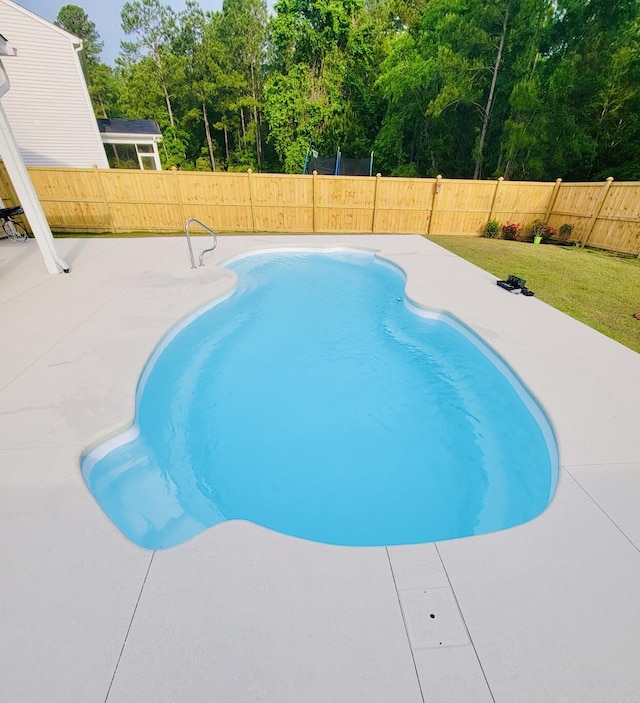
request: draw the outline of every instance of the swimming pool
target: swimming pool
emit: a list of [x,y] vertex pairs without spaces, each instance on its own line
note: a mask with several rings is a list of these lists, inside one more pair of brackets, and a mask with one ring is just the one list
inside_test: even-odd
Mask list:
[[133,542],[150,549],[172,547],[224,520],[245,519],[286,534],[332,544],[366,546],[417,543],[485,533],[521,524],[539,515],[552,499],[557,475],[557,449],[545,416],[512,372],[485,344],[452,317],[416,308],[406,300],[402,272],[371,254],[343,251],[326,253],[280,251],[254,254],[226,263],[239,277],[233,294],[195,313],[169,333],[148,361],[137,388],[135,423],[129,430],[97,447],[84,458],[82,469],[87,485],[110,518]]

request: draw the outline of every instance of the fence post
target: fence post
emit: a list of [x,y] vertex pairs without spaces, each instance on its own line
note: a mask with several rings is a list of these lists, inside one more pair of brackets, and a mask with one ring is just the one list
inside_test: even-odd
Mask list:
[[549,202],[547,209],[546,209],[544,221],[547,222],[552,214],[559,192],[560,186],[562,182],[562,178],[557,178],[555,183]]
[[372,221],[372,225],[371,229],[372,233],[376,233],[377,218],[378,208],[378,199],[379,185],[381,177],[381,173],[377,173],[376,176],[374,194],[373,212]]
[[427,236],[431,236],[434,216],[436,209],[437,197],[440,192],[442,188],[442,176],[438,175],[434,184],[433,194],[432,201],[431,210],[428,228]]
[[504,180],[502,176],[498,178],[491,203],[490,212],[488,220],[493,220],[495,213],[495,207],[497,200],[498,192]]
[[587,229],[580,242],[580,247],[584,247],[591,235],[596,223],[598,217],[603,207],[613,181],[613,177],[608,177],[604,185],[604,189],[587,225]]
[[254,201],[252,179],[253,170],[250,167],[247,172],[249,186],[250,202],[251,214],[252,230],[255,234],[256,230],[255,216],[254,205]]
[[313,201],[313,231],[315,234],[317,230],[316,213],[316,179],[318,174],[315,169],[312,174],[312,181],[313,189],[312,193]]
[[106,210],[106,226],[107,231],[111,232],[113,231],[112,220],[112,216],[109,203],[106,195],[106,191],[103,184],[98,166],[95,163],[93,166],[94,172],[98,182],[98,187],[101,194],[105,210]]
[[174,179],[174,188],[180,216],[181,220],[181,228],[185,228],[186,220],[184,209],[183,202],[179,180],[180,176],[179,175],[176,167],[172,165],[171,169]]

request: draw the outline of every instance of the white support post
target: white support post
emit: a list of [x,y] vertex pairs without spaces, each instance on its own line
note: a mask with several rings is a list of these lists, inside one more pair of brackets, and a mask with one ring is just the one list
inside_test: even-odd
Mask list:
[[156,170],[161,171],[162,169],[158,148],[158,141],[154,139],[153,144],[153,155],[156,168]]
[[49,273],[69,272],[69,265],[59,257],[56,251],[53,236],[30,178],[4,110],[0,103],[0,154],[4,162],[8,174],[20,203],[28,220],[43,257],[45,265]]

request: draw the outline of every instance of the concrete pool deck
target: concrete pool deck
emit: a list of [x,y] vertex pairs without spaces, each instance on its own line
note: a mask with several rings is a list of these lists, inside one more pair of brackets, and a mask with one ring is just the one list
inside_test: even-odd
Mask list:
[[[47,275],[34,240],[22,245],[0,240],[0,542],[1,574],[0,687],[2,700],[51,703],[269,702],[510,703],[638,701],[640,636],[640,356],[537,300],[506,293],[495,285],[495,278],[419,236],[249,236],[222,237],[203,268],[190,270],[185,238],[56,240],[60,253],[72,266],[71,275]],[[450,311],[483,337],[510,364],[546,410],[558,439],[561,469],[555,499],[540,517],[522,526],[487,535],[416,546],[384,548],[344,548],[306,542],[239,521],[222,523],[180,546],[152,553],[129,543],[102,512],[80,478],[79,457],[86,447],[125,427],[133,417],[135,386],[143,365],[162,335],[180,318],[233,286],[233,274],[215,264],[247,250],[281,247],[366,247],[399,264],[408,274],[407,295],[418,304]],[[210,240],[196,238],[193,246],[200,251]]]

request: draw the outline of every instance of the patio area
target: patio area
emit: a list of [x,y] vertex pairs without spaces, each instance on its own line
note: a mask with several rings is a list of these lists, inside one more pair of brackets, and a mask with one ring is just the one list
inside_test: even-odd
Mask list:
[[[640,691],[640,509],[640,444],[639,440],[640,356],[534,298],[510,294],[495,286],[495,278],[418,235],[223,236],[203,267],[191,271],[184,237],[55,240],[60,254],[72,266],[70,275],[47,275],[34,240],[22,245],[0,240],[0,535],[2,627],[0,633],[0,678],[4,699],[34,703],[170,703],[343,703],[567,703],[636,702]],[[162,335],[181,318],[234,286],[235,275],[217,264],[244,251],[282,247],[341,247],[375,250],[407,271],[407,296],[423,306],[449,311],[474,330],[508,362],[546,411],[557,437],[561,465],[556,497],[540,518],[499,533],[430,544],[384,548],[345,548],[307,542],[240,521],[222,523],[180,546],[152,553],[130,543],[103,513],[81,479],[79,460],[84,450],[131,424],[138,375]],[[210,239],[194,238],[196,252],[209,245]]]

